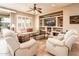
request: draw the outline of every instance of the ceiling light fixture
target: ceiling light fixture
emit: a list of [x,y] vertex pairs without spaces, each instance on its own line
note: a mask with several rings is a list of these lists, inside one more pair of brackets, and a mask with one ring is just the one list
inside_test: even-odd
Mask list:
[[36,5],[38,4],[34,4],[33,8],[29,8],[31,9],[26,12],[28,12],[32,11],[34,15],[39,14],[37,13],[42,13],[41,9],[42,11],[42,8],[38,8]]
[[53,3],[51,6],[54,7],[57,5]]

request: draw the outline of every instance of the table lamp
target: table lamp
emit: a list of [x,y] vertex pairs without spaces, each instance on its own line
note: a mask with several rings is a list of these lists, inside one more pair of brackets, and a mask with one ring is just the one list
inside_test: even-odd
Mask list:
[[11,26],[11,30],[15,31],[15,24],[12,24]]

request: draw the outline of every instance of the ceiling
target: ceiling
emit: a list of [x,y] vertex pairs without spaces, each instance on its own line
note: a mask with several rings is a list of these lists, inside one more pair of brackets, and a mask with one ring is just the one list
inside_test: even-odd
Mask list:
[[[31,8],[32,8],[34,3],[0,3],[0,6],[4,7],[15,10],[27,13],[33,14],[33,12],[26,12]],[[37,6],[38,7],[42,8],[42,14],[48,13],[51,12],[56,9],[65,7],[66,6],[70,4],[71,3],[38,3]],[[1,12],[1,9],[0,12],[0,13],[5,13],[3,11]]]

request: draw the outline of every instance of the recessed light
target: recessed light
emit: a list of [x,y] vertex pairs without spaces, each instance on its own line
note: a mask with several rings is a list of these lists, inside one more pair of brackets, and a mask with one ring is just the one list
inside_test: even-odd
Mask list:
[[52,8],[53,7],[57,6],[55,4],[51,4]]

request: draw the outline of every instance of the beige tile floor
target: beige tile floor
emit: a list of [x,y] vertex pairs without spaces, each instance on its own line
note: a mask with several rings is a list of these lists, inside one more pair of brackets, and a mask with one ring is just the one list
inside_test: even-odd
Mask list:
[[[46,39],[41,39],[43,40],[37,40],[38,44],[38,47],[37,56],[54,56],[50,54],[49,54],[46,49]],[[75,44],[77,43],[73,44],[71,52],[70,51],[69,56],[79,56],[79,44]]]

